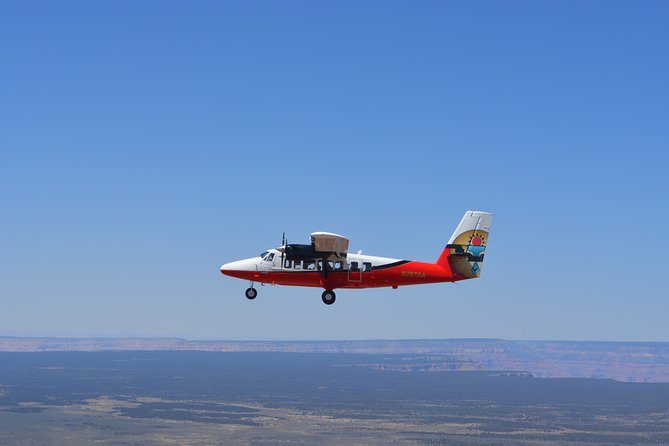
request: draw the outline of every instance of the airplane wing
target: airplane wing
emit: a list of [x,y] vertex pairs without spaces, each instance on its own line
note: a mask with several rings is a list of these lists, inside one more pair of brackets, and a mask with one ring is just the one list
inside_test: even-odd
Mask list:
[[339,258],[346,254],[349,247],[349,239],[343,236],[337,234],[326,232],[315,232],[311,234],[311,242],[315,250],[319,252],[328,252],[336,254]]

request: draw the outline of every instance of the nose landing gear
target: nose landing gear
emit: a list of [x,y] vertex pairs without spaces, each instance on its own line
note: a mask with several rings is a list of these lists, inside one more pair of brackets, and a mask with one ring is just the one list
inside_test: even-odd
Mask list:
[[250,300],[251,300],[255,299],[257,295],[257,291],[255,288],[251,287],[247,289],[246,288],[245,294],[246,298]]
[[334,291],[330,290],[325,290],[322,294],[322,298],[323,302],[327,305],[331,305],[335,302],[336,298]]

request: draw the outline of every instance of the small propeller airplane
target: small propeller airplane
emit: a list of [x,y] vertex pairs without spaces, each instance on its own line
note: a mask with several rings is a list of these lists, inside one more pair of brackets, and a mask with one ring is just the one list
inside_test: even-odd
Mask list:
[[344,236],[327,232],[315,232],[311,234],[310,244],[288,244],[284,233],[281,246],[264,252],[257,257],[227,263],[221,266],[221,273],[232,277],[250,281],[250,286],[244,293],[249,300],[256,299],[257,291],[253,286],[255,281],[264,284],[315,287],[323,288],[322,299],[326,305],[332,305],[336,298],[334,290],[338,288],[354,288],[391,287],[395,289],[401,286],[443,282],[453,282],[480,277],[493,214],[477,211],[467,211],[436,262],[430,263],[364,255],[359,251],[355,254],[348,252],[349,240]]

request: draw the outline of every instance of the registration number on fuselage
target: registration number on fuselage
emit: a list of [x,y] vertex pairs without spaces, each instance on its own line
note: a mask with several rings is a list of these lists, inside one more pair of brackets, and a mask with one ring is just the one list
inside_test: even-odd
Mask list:
[[422,272],[412,271],[402,271],[401,276],[403,278],[424,278],[426,277],[426,273]]

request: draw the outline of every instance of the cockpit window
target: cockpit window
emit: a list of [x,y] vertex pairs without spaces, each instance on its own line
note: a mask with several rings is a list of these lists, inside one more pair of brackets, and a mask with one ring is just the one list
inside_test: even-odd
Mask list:
[[272,261],[275,255],[274,253],[270,253],[269,251],[265,251],[259,256],[265,261]]

